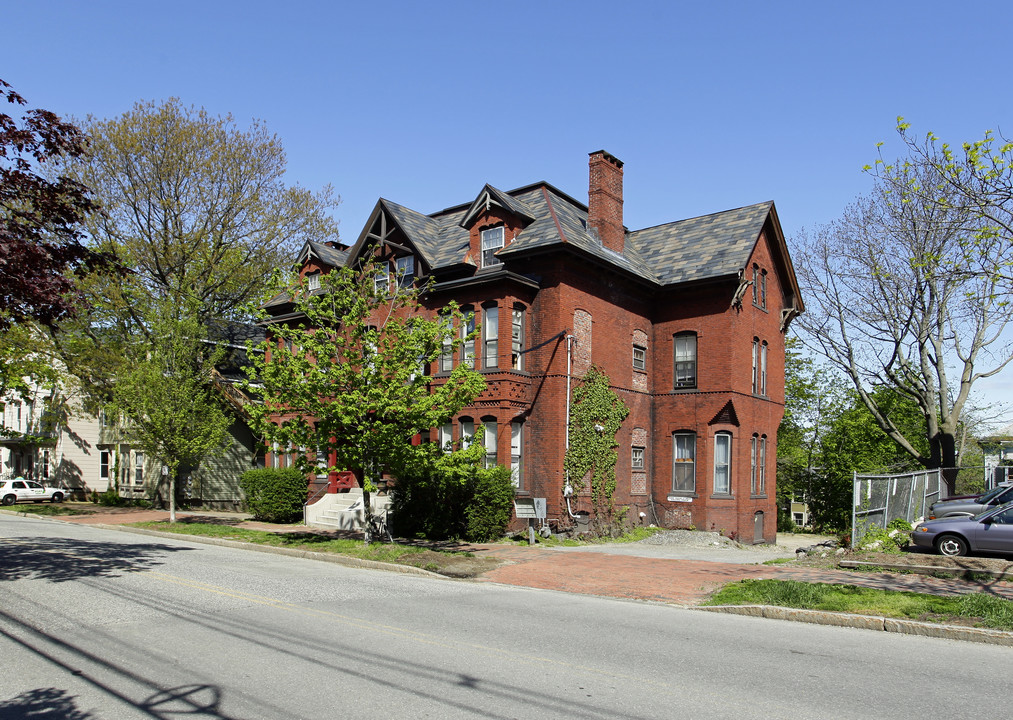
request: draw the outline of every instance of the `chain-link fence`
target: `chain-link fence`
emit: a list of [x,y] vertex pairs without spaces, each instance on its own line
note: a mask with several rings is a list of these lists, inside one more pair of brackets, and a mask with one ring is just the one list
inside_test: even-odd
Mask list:
[[873,527],[886,528],[892,520],[900,518],[912,524],[924,518],[931,504],[947,496],[945,478],[952,478],[958,494],[978,494],[994,487],[998,484],[1013,481],[1013,468],[998,466],[971,467],[929,470],[910,473],[889,475],[860,475],[855,473],[853,477],[852,546]]
[[937,469],[896,475],[860,475],[855,473],[853,477],[854,501],[852,511],[852,548],[873,527],[886,528],[892,520],[900,518],[912,523],[925,516],[929,506],[941,497],[945,488],[941,471]]

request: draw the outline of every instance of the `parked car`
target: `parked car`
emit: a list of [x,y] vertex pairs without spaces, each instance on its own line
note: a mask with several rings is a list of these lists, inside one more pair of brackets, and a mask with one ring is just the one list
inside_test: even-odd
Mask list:
[[976,498],[962,499],[951,499],[934,503],[929,507],[928,519],[936,519],[954,516],[970,517],[1009,502],[1013,502],[1013,485],[1001,485]]
[[911,535],[914,545],[924,548],[933,549],[945,556],[959,556],[982,553],[1013,553],[1013,502],[1001,506],[992,508],[973,517],[955,516],[925,521],[916,525]]
[[36,482],[27,480],[19,477],[12,480],[0,480],[0,503],[10,506],[18,502],[42,502],[49,500],[55,503],[62,502],[65,496],[65,491],[59,488],[48,487]]

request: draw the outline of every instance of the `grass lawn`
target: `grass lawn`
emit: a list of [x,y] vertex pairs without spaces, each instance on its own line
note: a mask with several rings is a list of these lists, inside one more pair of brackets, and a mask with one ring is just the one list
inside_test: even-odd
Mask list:
[[451,577],[473,577],[499,565],[500,561],[492,558],[476,557],[473,553],[438,550],[420,546],[392,543],[374,542],[367,545],[360,539],[335,538],[318,533],[297,531],[287,532],[276,532],[235,527],[230,525],[202,523],[170,523],[162,521],[133,523],[128,526],[179,534],[218,538],[242,542],[326,553],[340,554],[361,559],[416,567]]
[[15,512],[23,512],[40,515],[47,516],[88,515],[96,512],[94,504],[80,505],[61,503],[54,504],[48,503],[19,503],[15,505],[7,506],[4,509]]
[[808,583],[791,580],[784,581],[767,579],[741,581],[727,585],[713,595],[704,605],[770,605],[794,608],[850,613],[1006,630],[1013,630],[1013,602],[996,596],[979,593],[956,597],[946,597],[920,593],[882,590],[849,585]]

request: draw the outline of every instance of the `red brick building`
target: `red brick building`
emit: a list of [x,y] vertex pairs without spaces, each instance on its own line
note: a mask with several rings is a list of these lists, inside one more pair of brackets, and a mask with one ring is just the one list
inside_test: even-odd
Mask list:
[[[473,362],[487,380],[487,390],[447,426],[433,429],[432,440],[460,442],[484,424],[488,458],[512,468],[519,496],[546,497],[549,518],[569,525],[570,511],[591,510],[589,497],[576,496],[567,508],[564,471],[568,370],[572,385],[594,364],[602,370],[631,411],[618,434],[616,506],[630,506],[630,519],[667,526],[717,530],[746,542],[774,541],[776,531],[775,480],[777,431],[784,405],[784,335],[791,320],[804,306],[772,201],[635,231],[623,226],[623,163],[600,150],[591,154],[588,206],[543,182],[505,192],[486,184],[471,202],[426,215],[381,198],[352,248],[335,248],[309,242],[298,260],[304,277],[379,251],[389,261],[390,280],[428,277],[433,283],[422,304],[434,316],[452,300],[474,313],[479,339],[428,368],[435,382],[458,362]],[[268,308],[281,320],[289,309],[282,303]]]

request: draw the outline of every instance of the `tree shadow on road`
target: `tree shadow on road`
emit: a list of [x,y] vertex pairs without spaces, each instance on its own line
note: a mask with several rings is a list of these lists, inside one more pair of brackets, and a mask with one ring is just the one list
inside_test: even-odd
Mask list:
[[168,553],[191,549],[163,544],[127,544],[79,540],[64,538],[14,537],[0,539],[0,581],[10,581],[26,578],[42,579],[58,582],[94,577],[109,577],[131,572],[143,571],[162,564],[162,558]]
[[90,720],[96,716],[77,708],[75,697],[63,690],[55,688],[42,688],[29,691],[8,700],[0,700],[0,716],[6,720],[31,720],[43,718],[52,718],[56,720]]

